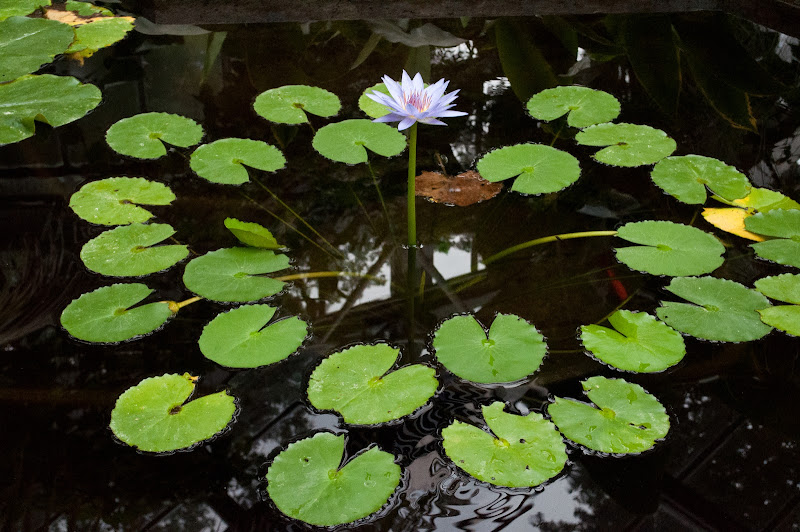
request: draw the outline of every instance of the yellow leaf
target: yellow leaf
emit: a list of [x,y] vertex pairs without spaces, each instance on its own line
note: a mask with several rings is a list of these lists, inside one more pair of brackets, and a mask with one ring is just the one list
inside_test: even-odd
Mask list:
[[705,208],[701,214],[709,223],[722,230],[753,241],[765,241],[764,237],[748,231],[745,228],[744,222],[747,217],[751,215],[747,210],[738,208]]

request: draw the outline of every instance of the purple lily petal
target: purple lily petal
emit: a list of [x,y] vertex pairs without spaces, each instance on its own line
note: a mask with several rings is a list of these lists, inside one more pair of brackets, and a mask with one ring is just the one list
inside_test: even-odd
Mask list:
[[407,129],[413,125],[416,121],[417,120],[413,117],[407,117],[400,121],[398,125],[398,130],[401,131]]

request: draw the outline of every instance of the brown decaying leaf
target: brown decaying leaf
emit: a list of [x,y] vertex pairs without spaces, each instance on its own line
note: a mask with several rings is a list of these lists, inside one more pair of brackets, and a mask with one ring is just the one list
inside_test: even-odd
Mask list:
[[501,183],[492,183],[482,178],[478,172],[472,170],[450,177],[439,172],[425,171],[416,177],[416,195],[427,199],[432,202],[460,206],[468,206],[491,198],[497,195],[503,188]]

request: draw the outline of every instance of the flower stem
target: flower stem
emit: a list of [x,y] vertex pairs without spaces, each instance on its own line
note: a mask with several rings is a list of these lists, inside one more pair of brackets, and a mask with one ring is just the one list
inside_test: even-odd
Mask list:
[[609,236],[617,235],[617,231],[608,230],[606,231],[592,231],[569,233],[553,235],[532,240],[510,247],[495,254],[485,259],[483,262],[486,266],[504,257],[527,248],[551,242],[572,239],[588,237]]
[[197,296],[180,302],[172,301],[165,301],[168,305],[172,313],[175,314],[182,308],[203,299],[202,297]]
[[408,246],[416,246],[417,242],[416,237],[416,215],[415,204],[416,200],[415,191],[416,165],[417,124],[416,121],[409,130],[409,141],[408,184],[407,197],[408,219]]

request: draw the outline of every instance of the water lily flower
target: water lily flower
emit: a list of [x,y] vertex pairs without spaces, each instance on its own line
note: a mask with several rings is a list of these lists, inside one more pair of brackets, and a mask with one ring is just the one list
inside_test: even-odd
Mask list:
[[376,122],[392,122],[399,121],[398,130],[402,131],[412,126],[417,122],[435,125],[447,125],[437,118],[462,116],[468,114],[463,112],[450,110],[454,106],[453,101],[457,96],[459,89],[445,94],[449,81],[442,79],[432,85],[425,87],[421,76],[418,72],[413,79],[403,70],[401,83],[396,82],[386,75],[382,79],[390,94],[374,91],[366,96],[377,102],[390,108],[390,113],[372,121]]

